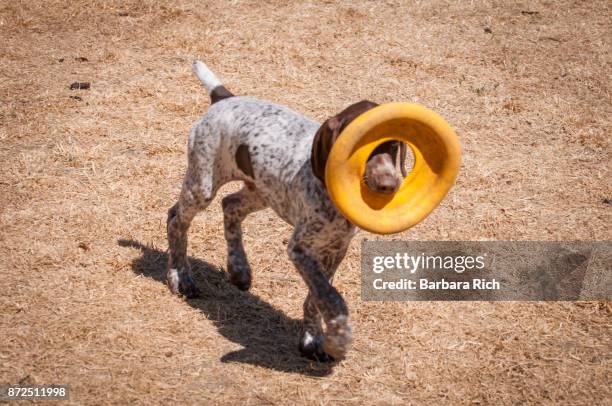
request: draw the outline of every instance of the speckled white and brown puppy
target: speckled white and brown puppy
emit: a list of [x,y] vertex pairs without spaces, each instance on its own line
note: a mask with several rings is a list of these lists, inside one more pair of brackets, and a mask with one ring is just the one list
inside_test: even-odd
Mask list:
[[[363,101],[350,106],[321,125],[283,106],[249,97],[234,96],[202,62],[195,61],[193,67],[195,73],[210,93],[211,105],[206,114],[192,126],[188,146],[188,166],[179,200],[169,211],[167,227],[170,252],[167,280],[172,292],[190,297],[199,296],[199,291],[193,281],[186,254],[188,228],[195,215],[210,204],[219,188],[227,182],[241,180],[246,184],[239,192],[223,197],[224,226],[228,249],[228,270],[231,282],[244,291],[251,286],[251,273],[242,242],[241,222],[250,213],[270,207],[283,219],[295,227],[287,249],[289,256],[307,285],[309,292],[304,304],[304,325],[299,347],[303,356],[322,361],[343,358],[352,339],[347,307],[344,300],[331,283],[335,272],[344,257],[349,244],[357,229],[337,210],[327,193],[323,179],[326,160],[333,144],[343,129],[360,114],[376,106],[373,102]],[[382,193],[393,193],[401,184],[406,149],[402,143],[389,142],[376,149],[367,163],[364,181],[369,188]],[[321,315],[327,327],[323,334]]]

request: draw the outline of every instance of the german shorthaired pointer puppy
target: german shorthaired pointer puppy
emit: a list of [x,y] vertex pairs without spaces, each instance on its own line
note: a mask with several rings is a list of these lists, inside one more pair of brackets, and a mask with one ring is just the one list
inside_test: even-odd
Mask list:
[[[249,97],[234,96],[202,62],[194,61],[194,72],[209,92],[211,105],[207,112],[191,129],[188,145],[188,165],[179,200],[168,212],[167,231],[170,252],[167,281],[172,292],[190,297],[198,296],[200,292],[193,281],[186,255],[188,230],[194,216],[210,204],[219,188],[229,181],[244,180],[244,188],[223,198],[224,228],[228,251],[228,269],[230,281],[241,290],[250,289],[252,276],[243,245],[241,223],[248,214],[270,207],[283,219],[295,227],[287,249],[288,255],[308,287],[309,292],[303,305],[304,323],[299,347],[303,356],[320,361],[330,361],[343,358],[352,338],[347,306],[341,296],[331,283],[335,272],[343,258],[356,229],[335,207],[327,193],[324,178],[326,159],[334,142],[345,127],[360,114],[376,106],[373,102],[364,101],[354,104],[321,125],[283,106]],[[374,152],[367,163],[364,181],[369,188],[382,193],[394,193],[404,177],[403,162],[406,152],[404,143],[390,142],[382,145]],[[321,315],[327,328],[323,334]]]

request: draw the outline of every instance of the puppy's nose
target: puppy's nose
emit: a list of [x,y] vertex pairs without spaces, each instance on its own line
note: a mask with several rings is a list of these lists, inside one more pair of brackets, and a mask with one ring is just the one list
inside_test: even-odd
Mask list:
[[381,182],[378,186],[377,190],[379,193],[388,194],[392,194],[396,192],[399,186],[397,182],[393,181],[394,182]]
[[388,186],[382,185],[384,186],[380,186],[379,191],[380,193],[387,194],[392,194],[395,190],[396,189],[390,186]]

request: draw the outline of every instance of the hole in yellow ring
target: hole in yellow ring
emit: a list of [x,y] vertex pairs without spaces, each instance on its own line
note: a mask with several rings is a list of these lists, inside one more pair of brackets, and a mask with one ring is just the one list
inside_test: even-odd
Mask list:
[[[378,210],[382,209],[395,199],[398,193],[401,193],[402,189],[412,182],[419,172],[419,165],[421,165],[422,156],[419,150],[412,144],[401,140],[397,137],[390,136],[392,137],[386,137],[372,143],[374,147],[368,156],[369,157],[376,148],[383,143],[391,141],[396,141],[405,143],[412,152],[413,163],[411,168],[406,177],[402,180],[402,184],[396,193],[392,194],[383,194],[372,191],[363,180],[365,175],[365,163],[358,167],[360,171],[358,175],[362,181],[360,183],[360,188],[361,196],[365,203],[373,209]],[[355,157],[353,155],[349,160]]]
[[[458,141],[454,132],[442,118],[432,111],[419,105],[404,103],[390,103],[375,108],[361,115],[345,129],[332,149],[326,170],[326,183],[332,199],[341,212],[356,225],[370,231],[384,234],[401,231],[419,222],[436,207],[451,187],[459,168],[460,150]],[[415,161],[412,170],[394,195],[386,195],[373,192],[361,182],[367,159],[379,144],[393,140],[405,142],[413,152]]]

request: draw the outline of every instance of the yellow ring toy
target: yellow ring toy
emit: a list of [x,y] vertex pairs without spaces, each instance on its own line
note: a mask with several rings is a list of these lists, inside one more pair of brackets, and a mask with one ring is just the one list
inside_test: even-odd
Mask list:
[[[431,110],[417,104],[409,103],[388,103],[376,107],[362,114],[355,119],[344,129],[331,149],[325,169],[325,180],[328,191],[333,202],[345,217],[358,227],[377,234],[389,234],[403,231],[422,221],[442,200],[453,185],[459,169],[461,152],[458,138],[453,130],[444,119]],[[412,150],[414,157],[414,166],[396,193],[389,195],[377,193],[369,189],[362,181],[367,160],[378,145],[393,140],[405,142]]]

